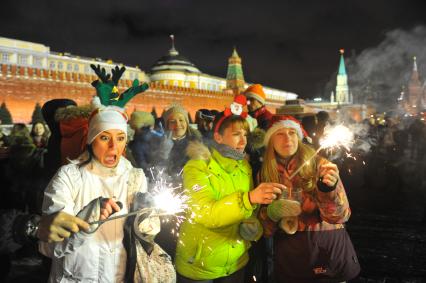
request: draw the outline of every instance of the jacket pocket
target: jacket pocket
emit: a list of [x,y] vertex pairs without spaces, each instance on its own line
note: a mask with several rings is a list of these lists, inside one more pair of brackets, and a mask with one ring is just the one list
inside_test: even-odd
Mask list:
[[203,248],[203,246],[202,241],[198,241],[194,252],[193,255],[189,256],[188,260],[186,261],[190,264],[193,264],[200,261],[201,255]]

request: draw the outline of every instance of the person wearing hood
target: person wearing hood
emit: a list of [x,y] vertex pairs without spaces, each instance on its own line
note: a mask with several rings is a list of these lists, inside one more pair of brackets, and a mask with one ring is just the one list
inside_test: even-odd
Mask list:
[[129,143],[129,147],[132,153],[138,168],[142,168],[145,172],[149,172],[149,169],[153,166],[154,162],[154,157],[153,150],[156,145],[160,142],[160,138],[157,133],[153,131],[155,120],[152,114],[148,112],[136,111],[131,114],[131,117],[129,123],[130,126],[135,132],[133,140]]
[[76,102],[70,99],[52,99],[43,104],[42,109],[42,114],[45,121],[51,133],[48,142],[47,147],[47,151],[44,157],[44,174],[46,179],[51,179],[55,173],[62,164],[61,159],[61,140],[62,138],[59,123],[55,119],[56,110],[60,108],[72,105],[77,106]]

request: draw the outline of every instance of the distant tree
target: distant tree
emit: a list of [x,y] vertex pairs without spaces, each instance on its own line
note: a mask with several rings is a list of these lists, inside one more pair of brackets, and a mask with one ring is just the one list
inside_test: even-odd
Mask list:
[[153,114],[154,119],[157,119],[158,117],[155,107],[156,106],[153,106],[151,112],[152,116]]
[[13,124],[13,122],[11,114],[6,105],[5,102],[3,102],[0,107],[0,118],[1,124]]
[[36,103],[34,110],[32,114],[32,124],[39,122],[45,123],[42,113],[40,104],[38,103]]

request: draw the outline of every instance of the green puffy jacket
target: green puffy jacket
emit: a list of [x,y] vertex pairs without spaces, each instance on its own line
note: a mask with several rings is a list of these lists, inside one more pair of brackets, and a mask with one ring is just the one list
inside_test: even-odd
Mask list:
[[248,261],[248,250],[250,246],[250,242],[243,239],[238,232],[241,221],[250,217],[256,207],[249,202],[248,193],[253,186],[251,167],[246,160],[237,161],[223,156],[214,149],[210,152],[205,146],[199,143],[191,143],[187,151],[191,158],[184,167],[183,180],[185,192],[189,197],[189,207],[185,219],[180,228],[176,256],[176,267],[179,274],[194,280],[202,280],[213,279],[229,275],[244,267]]

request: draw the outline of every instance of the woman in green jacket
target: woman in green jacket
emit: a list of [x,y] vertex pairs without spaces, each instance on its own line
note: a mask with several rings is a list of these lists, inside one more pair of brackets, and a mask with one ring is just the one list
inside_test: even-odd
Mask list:
[[250,246],[250,241],[256,240],[261,236],[262,230],[261,226],[254,214],[257,205],[271,203],[281,191],[282,185],[275,183],[264,183],[252,190],[253,184],[251,168],[244,156],[244,150],[247,143],[248,124],[244,117],[246,113],[237,112],[232,106],[217,116],[214,122],[214,142],[212,148],[208,148],[199,142],[191,143],[187,151],[191,159],[184,167],[183,176],[185,193],[189,198],[186,219],[182,224],[180,229],[176,257],[176,266],[178,274],[178,282],[244,282],[244,267],[248,261],[248,250]]

